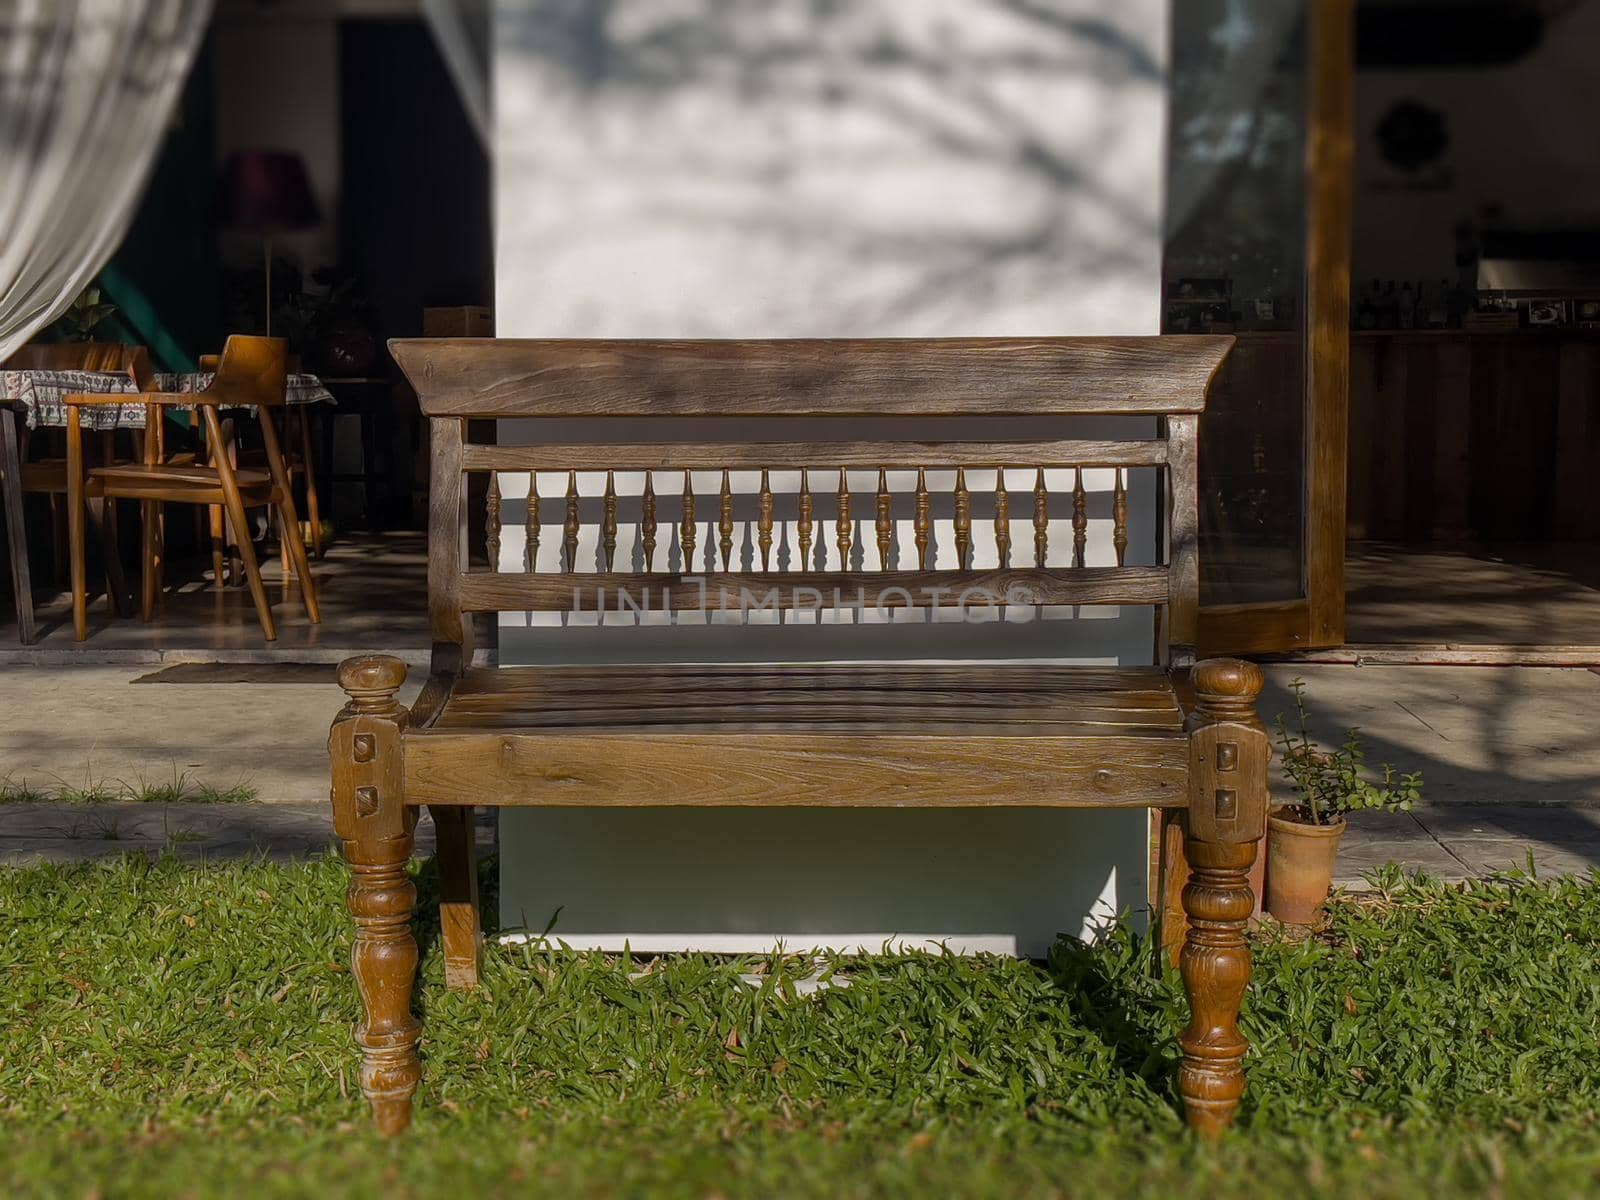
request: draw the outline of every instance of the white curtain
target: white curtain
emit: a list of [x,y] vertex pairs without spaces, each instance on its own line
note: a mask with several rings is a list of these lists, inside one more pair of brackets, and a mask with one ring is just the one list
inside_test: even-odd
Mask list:
[[486,147],[490,144],[490,113],[491,109],[489,63],[491,17],[489,0],[422,0],[423,12],[455,84],[472,125]]
[[63,312],[115,251],[128,227],[210,15],[213,0],[0,0],[0,362]]

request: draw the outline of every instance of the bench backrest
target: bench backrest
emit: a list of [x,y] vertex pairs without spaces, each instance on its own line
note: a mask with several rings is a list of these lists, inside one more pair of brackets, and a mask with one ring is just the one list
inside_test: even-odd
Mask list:
[[[733,603],[814,608],[831,600],[878,606],[971,604],[1152,605],[1163,608],[1169,661],[1192,661],[1197,615],[1196,425],[1209,385],[1234,341],[1229,335],[1118,338],[757,340],[700,341],[420,339],[389,343],[431,423],[429,603],[436,671],[460,669],[470,657],[472,612],[731,607]],[[781,419],[842,417],[904,420],[904,433],[849,442],[738,437],[711,442],[640,440],[671,432],[669,418]],[[502,474],[565,476],[566,496],[528,503],[523,571],[500,570]],[[616,441],[545,440],[521,446],[470,440],[468,421],[578,417],[617,431]],[[1124,565],[1128,536],[1127,477],[1142,468],[1156,473],[1164,512],[1157,566]],[[1151,416],[1140,437],[1118,440],[1001,436],[1008,418]],[[1083,471],[1110,469],[1115,566],[1085,566],[1088,521]],[[603,571],[584,570],[578,560],[578,472],[607,472],[601,526]],[[929,469],[956,472],[950,499],[957,567],[931,568],[927,557],[933,500],[924,477]],[[758,477],[755,560],[743,571],[735,554],[733,472]],[[614,472],[645,472],[637,547],[618,548]],[[487,566],[472,567],[468,535],[469,478],[486,474],[484,537]],[[980,520],[993,520],[997,564],[981,570],[970,565],[974,495],[985,493]],[[772,569],[773,528],[785,518],[795,521],[798,569]],[[538,571],[538,541],[559,505],[562,546],[559,571]],[[933,418],[972,418],[972,440],[929,439],[922,426]],[[779,516],[768,473],[800,473],[794,513]],[[811,570],[813,540],[834,543],[836,570]],[[1050,495],[1044,471],[1074,470],[1069,494]],[[1050,545],[1050,521],[1071,515],[1071,545]],[[708,570],[668,571],[675,535],[681,564],[706,563]],[[715,472],[720,484],[708,494],[690,472]],[[911,484],[896,505],[889,474]],[[908,514],[915,549],[898,545]]]

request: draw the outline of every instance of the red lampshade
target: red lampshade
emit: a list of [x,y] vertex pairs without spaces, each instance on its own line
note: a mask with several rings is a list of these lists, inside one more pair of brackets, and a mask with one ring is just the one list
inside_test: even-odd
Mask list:
[[221,201],[221,220],[224,227],[246,233],[269,234],[305,229],[318,224],[320,216],[301,157],[288,151],[251,150],[232,154],[224,167]]

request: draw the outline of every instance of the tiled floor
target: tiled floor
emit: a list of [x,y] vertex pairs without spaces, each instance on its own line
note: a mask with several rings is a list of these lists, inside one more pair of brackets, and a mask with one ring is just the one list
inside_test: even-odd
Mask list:
[[1445,546],[1353,541],[1347,545],[1347,641],[1353,643],[1474,644],[1600,646],[1600,543],[1587,542]]
[[276,643],[265,641],[248,592],[242,586],[216,590],[199,577],[195,563],[175,563],[177,578],[157,619],[146,625],[137,616],[122,618],[109,615],[104,596],[91,596],[89,638],[81,644],[73,640],[68,597],[60,596],[43,605],[37,614],[42,635],[31,647],[19,644],[15,622],[0,625],[0,663],[137,663],[224,660],[251,661],[332,662],[351,652],[372,649],[397,650],[414,661],[425,661],[429,642],[426,597],[426,535],[409,533],[342,536],[313,567],[322,609],[322,623],[313,626],[303,610],[296,583],[284,579],[275,556],[262,564],[278,630]]

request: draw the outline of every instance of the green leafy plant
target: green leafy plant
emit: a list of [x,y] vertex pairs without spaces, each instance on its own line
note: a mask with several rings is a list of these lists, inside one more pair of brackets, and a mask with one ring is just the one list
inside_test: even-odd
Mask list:
[[69,309],[58,318],[57,325],[68,341],[81,342],[92,341],[94,329],[118,311],[117,305],[102,301],[101,288],[92,284],[76,297]]
[[1420,772],[1398,773],[1392,763],[1381,764],[1381,784],[1367,779],[1365,753],[1359,729],[1348,728],[1345,740],[1336,750],[1324,750],[1312,740],[1303,678],[1292,681],[1297,716],[1296,729],[1291,731],[1282,713],[1277,716],[1276,726],[1283,766],[1300,801],[1277,809],[1280,816],[1307,824],[1332,825],[1348,812],[1358,810],[1408,812],[1420,798],[1423,780]]

